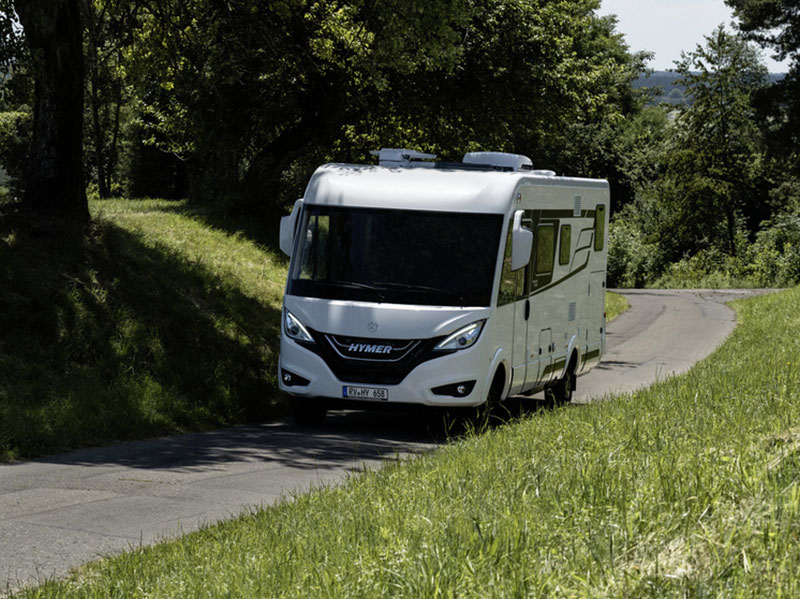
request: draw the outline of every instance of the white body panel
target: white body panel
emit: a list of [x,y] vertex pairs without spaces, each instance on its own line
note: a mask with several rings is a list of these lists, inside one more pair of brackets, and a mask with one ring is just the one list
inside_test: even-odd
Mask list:
[[[391,384],[357,376],[358,381],[341,379],[319,351],[313,351],[287,335],[285,323],[282,327],[279,378],[281,389],[295,396],[340,399],[348,384],[388,390],[388,402],[457,406],[472,406],[482,404],[496,375],[504,377],[503,395],[536,392],[562,377],[571,365],[576,375],[587,373],[601,358],[605,339],[604,298],[607,240],[596,244],[597,236],[607,237],[609,194],[606,181],[557,177],[545,174],[428,168],[395,168],[339,164],[321,166],[310,179],[303,201],[303,210],[316,206],[497,214],[503,217],[502,232],[498,241],[491,301],[487,306],[452,306],[397,304],[374,301],[346,301],[286,294],[283,308],[316,334],[368,341],[395,340],[429,340],[444,337],[476,321],[486,321],[476,342],[467,348],[421,361],[398,382]],[[504,259],[509,262],[507,236],[516,212],[525,210],[525,223],[535,236],[529,265],[511,273],[503,270]],[[435,394],[432,389],[474,380],[474,387],[464,396]],[[537,273],[537,255],[546,255],[549,246],[555,255],[549,273]],[[308,381],[308,385],[284,385],[284,371]],[[570,227],[569,244],[566,237],[564,226]],[[562,256],[562,243],[569,246]]]

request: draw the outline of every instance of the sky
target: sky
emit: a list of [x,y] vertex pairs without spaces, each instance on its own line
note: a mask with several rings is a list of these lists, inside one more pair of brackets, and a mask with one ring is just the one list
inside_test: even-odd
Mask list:
[[[646,50],[655,52],[655,58],[648,63],[648,67],[658,71],[674,68],[674,61],[679,60],[681,51],[693,51],[698,44],[704,45],[704,36],[709,35],[722,22],[732,31],[731,23],[733,19],[732,10],[721,0],[603,0],[599,14],[616,14],[618,18],[617,31],[625,35],[626,41],[632,51]],[[785,72],[789,69],[787,63],[778,63],[771,58],[768,50],[761,53],[762,57],[770,72],[777,73]]]

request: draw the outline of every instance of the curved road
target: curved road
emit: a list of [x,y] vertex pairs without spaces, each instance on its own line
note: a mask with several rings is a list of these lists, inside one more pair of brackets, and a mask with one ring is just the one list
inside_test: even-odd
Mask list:
[[[283,421],[80,451],[29,462],[0,465],[0,596],[8,590],[66,574],[70,568],[93,559],[181,534],[321,484],[331,484],[354,472],[402,454],[427,450],[443,438],[430,433],[430,420],[413,414],[348,412],[329,415],[324,428],[309,433]],[[735,315],[723,302],[752,294],[748,291],[623,291],[632,308],[609,325],[605,360],[589,375],[579,378],[575,402],[585,402],[612,392],[630,391],[661,377],[688,369],[694,362],[709,354],[735,327]]]
[[611,393],[629,392],[672,374],[683,373],[699,360],[710,354],[732,331],[736,323],[735,313],[724,302],[763,293],[769,290],[621,290],[631,307],[608,326],[606,349],[600,364],[586,376],[579,379],[574,401],[583,402]]

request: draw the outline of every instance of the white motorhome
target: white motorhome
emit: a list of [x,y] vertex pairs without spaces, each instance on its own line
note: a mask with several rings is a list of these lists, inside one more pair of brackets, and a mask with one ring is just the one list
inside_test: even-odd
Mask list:
[[291,258],[283,307],[279,367],[279,388],[291,395],[296,421],[307,424],[321,421],[329,407],[366,407],[378,404],[420,404],[445,407],[476,406],[517,394],[531,395],[544,389],[546,397],[557,402],[570,401],[577,377],[586,373],[601,359],[605,342],[604,294],[606,273],[609,190],[607,181],[554,176],[554,172],[534,170],[526,156],[494,152],[469,153],[457,164],[432,163],[433,156],[402,149],[382,149],[378,165],[327,164],[318,168],[291,214],[281,220],[280,246]]

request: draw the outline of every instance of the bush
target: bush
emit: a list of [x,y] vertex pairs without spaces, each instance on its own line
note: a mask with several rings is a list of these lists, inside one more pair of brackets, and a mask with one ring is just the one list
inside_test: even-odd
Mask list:
[[749,248],[748,256],[750,269],[752,278],[756,281],[758,286],[769,287],[788,287],[800,283],[800,214],[782,214],[767,223],[757,235],[755,243]]
[[631,219],[626,217],[628,211],[624,210],[612,219],[609,231],[608,269],[608,286],[613,287],[630,288],[643,287],[656,276],[659,270],[658,249],[655,245],[646,241],[640,229]]
[[652,282],[651,286],[657,288],[715,288],[754,287],[759,286],[747,274],[748,270],[745,262],[740,258],[728,255],[716,248],[710,248],[701,251],[692,256],[684,258],[667,266],[663,274]]
[[655,280],[650,282],[652,287],[675,288],[695,288],[699,287],[716,288],[747,287],[790,287],[800,283],[800,214],[784,214],[764,223],[754,243],[748,245],[744,237],[740,236],[737,257],[730,256],[715,248],[706,249],[668,265],[663,274]]
[[12,194],[19,188],[19,183],[22,179],[32,132],[32,118],[29,112],[23,110],[8,112],[0,112],[0,165],[10,179],[5,184]]

